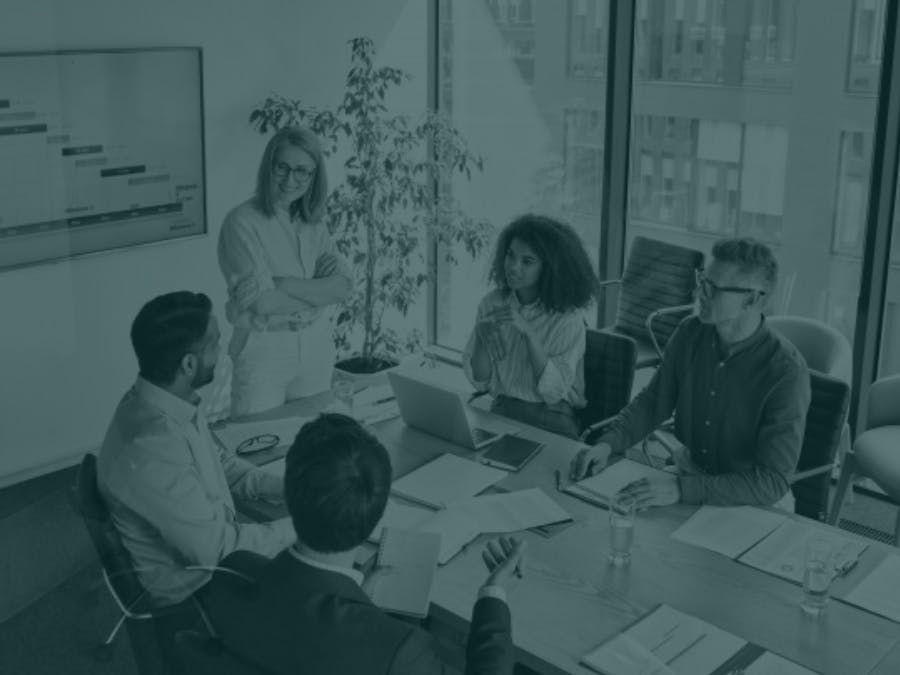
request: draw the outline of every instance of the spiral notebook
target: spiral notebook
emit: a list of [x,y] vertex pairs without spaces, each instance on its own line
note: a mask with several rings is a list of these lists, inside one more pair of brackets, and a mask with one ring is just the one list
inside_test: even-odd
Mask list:
[[387,611],[420,618],[427,616],[430,602],[431,589],[441,546],[441,535],[436,533],[384,527],[379,545],[377,566],[390,568],[377,580],[371,598],[374,604]]

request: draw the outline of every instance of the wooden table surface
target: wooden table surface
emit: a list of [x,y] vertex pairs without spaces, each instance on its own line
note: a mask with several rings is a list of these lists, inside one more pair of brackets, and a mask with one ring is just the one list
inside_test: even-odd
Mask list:
[[[697,509],[682,505],[647,510],[637,515],[632,562],[627,568],[612,568],[606,560],[609,537],[607,512],[555,490],[554,469],[564,469],[580,445],[576,442],[523,425],[521,434],[545,442],[547,447],[520,472],[512,474],[497,485],[508,490],[539,486],[574,516],[576,524],[548,538],[529,531],[519,534],[528,541],[524,577],[508,594],[518,661],[542,673],[592,673],[578,663],[578,658],[617,633],[661,602],[693,615],[825,675],[865,674],[896,675],[900,672],[900,625],[834,599],[842,597],[887,555],[898,550],[866,539],[869,546],[855,569],[832,586],[832,599],[823,617],[813,620],[800,610],[801,587],[715,553],[673,540],[669,535]],[[439,569],[432,592],[432,619],[462,633],[467,627],[477,590],[487,575],[481,557],[483,536]],[[405,426],[399,417],[376,425],[377,433],[391,454],[395,479],[444,452],[473,457],[475,453]],[[330,402],[329,393],[254,416],[255,420],[314,414]],[[283,515],[284,510],[264,510],[263,515]],[[477,410],[476,417],[489,419],[491,414]]]

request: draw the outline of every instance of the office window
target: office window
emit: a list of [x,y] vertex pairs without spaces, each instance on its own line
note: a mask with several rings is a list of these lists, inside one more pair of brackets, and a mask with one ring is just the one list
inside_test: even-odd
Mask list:
[[[629,211],[626,226],[626,246],[639,234],[709,252],[713,241],[724,236],[753,236],[770,244],[779,260],[782,280],[791,281],[774,294],[772,312],[810,316],[831,323],[852,341],[861,267],[876,98],[849,92],[841,68],[823,69],[822,64],[843,61],[868,64],[877,83],[883,26],[883,4],[876,0],[800,2],[796,0],[730,0],[724,3],[684,1],[687,40],[703,40],[703,59],[688,63],[674,50],[678,3],[649,1],[637,5],[632,113],[636,128],[653,123],[659,134],[632,134]],[[886,331],[892,330],[882,358],[883,368],[900,370],[900,273],[892,271]],[[665,156],[675,157],[675,166],[691,165],[691,172],[679,171],[669,183],[662,165]],[[798,58],[797,29],[804,29],[803,58]],[[728,25],[728,33],[713,32],[712,27]],[[722,47],[714,58],[712,47],[718,39]],[[666,209],[666,195],[676,201]],[[900,268],[900,244],[895,250]],[[667,86],[675,78],[679,87]]]
[[883,38],[885,15],[885,0],[854,0],[854,12],[852,24],[852,34],[849,61],[847,87],[849,91],[873,94],[877,93],[883,46]]
[[878,377],[900,374],[900,213],[895,208],[895,216],[893,225],[890,245],[891,249],[890,266],[888,271],[883,320],[883,326],[878,368]]
[[[566,219],[581,235],[593,259],[598,258],[605,109],[605,78],[609,0],[577,0],[551,3],[474,0],[438,0],[438,10],[439,105],[484,160],[484,172],[474,175],[472,182],[454,180],[443,188],[473,216],[487,218],[498,231],[515,217],[530,210]],[[455,265],[447,265],[439,254],[435,300],[435,341],[441,346],[461,350],[471,330],[478,301],[488,289],[487,270],[493,249],[474,262],[460,251]]]

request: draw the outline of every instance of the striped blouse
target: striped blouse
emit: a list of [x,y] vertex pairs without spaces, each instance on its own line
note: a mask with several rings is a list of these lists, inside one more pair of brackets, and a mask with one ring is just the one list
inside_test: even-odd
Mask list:
[[505,349],[505,356],[497,361],[491,359],[491,373],[488,380],[482,381],[475,379],[472,368],[472,358],[476,340],[474,327],[463,353],[462,364],[467,377],[478,391],[488,391],[492,396],[504,395],[530,402],[554,404],[564,400],[576,408],[585,406],[583,361],[586,339],[586,323],[583,310],[574,310],[564,313],[547,311],[540,302],[522,305],[514,293],[506,294],[498,289],[487,294],[478,305],[476,323],[487,313],[505,304],[521,314],[543,346],[549,358],[543,373],[534,374],[526,337],[512,325],[503,325],[500,330]]

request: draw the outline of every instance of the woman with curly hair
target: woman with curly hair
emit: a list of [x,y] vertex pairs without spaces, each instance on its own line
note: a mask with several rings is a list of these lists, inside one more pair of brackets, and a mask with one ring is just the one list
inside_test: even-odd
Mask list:
[[474,387],[493,396],[491,411],[565,436],[578,437],[579,429],[574,410],[585,405],[583,364],[586,336],[585,310],[598,293],[598,282],[580,237],[570,226],[550,218],[529,214],[517,218],[500,233],[489,277],[496,287],[483,298],[479,305],[474,328],[463,354],[464,371]]

